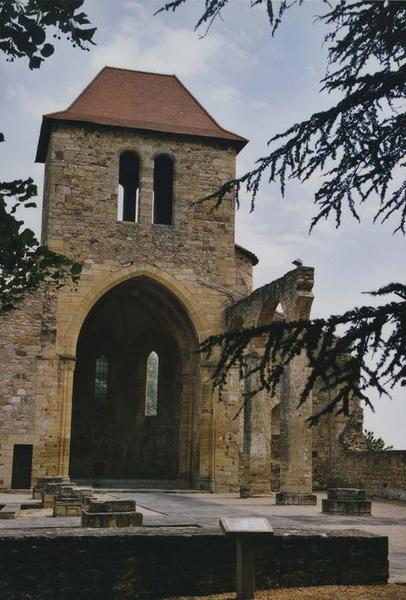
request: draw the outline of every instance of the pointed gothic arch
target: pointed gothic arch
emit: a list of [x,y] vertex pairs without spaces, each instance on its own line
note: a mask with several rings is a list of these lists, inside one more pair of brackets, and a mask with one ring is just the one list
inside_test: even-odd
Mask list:
[[[82,325],[77,343],[76,364],[73,384],[70,459],[70,476],[75,479],[149,479],[172,479],[190,483],[195,475],[192,467],[198,463],[194,458],[194,440],[197,436],[198,384],[200,377],[200,359],[196,351],[198,341],[190,317],[176,297],[163,286],[145,277],[140,277],[124,281],[106,292],[91,308]],[[106,346],[109,350],[108,371],[108,402],[93,402],[93,389],[95,382],[88,365],[100,359]],[[160,359],[152,406],[146,411],[146,400],[148,392],[148,358],[154,354]]]

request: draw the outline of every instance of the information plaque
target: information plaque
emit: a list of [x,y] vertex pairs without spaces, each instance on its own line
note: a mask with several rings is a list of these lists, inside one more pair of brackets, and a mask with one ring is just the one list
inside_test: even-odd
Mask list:
[[241,534],[245,535],[250,534],[273,534],[273,529],[268,519],[260,517],[235,517],[231,518],[223,518],[219,520],[220,527],[225,535],[232,535],[237,536]]
[[253,600],[255,593],[255,544],[259,537],[268,536],[273,536],[273,529],[268,519],[263,517],[229,517],[219,519],[219,524],[221,529],[226,536],[235,539],[237,552],[236,561],[237,600]]

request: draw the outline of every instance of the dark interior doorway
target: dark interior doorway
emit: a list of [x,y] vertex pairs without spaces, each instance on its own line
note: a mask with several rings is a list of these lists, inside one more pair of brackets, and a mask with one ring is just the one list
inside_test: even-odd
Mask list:
[[187,315],[176,299],[163,287],[143,278],[137,278],[113,288],[98,301],[85,320],[78,340],[73,392],[70,467],[70,476],[74,479],[105,479],[109,480],[148,479],[180,479],[191,476],[191,448],[193,441],[193,410],[195,389],[196,339]]
[[13,454],[12,476],[11,489],[29,489],[31,486],[32,460],[33,445],[14,445]]
[[172,224],[173,196],[174,165],[171,157],[164,155],[159,155],[154,162],[154,199],[153,224],[164,224],[168,225]]

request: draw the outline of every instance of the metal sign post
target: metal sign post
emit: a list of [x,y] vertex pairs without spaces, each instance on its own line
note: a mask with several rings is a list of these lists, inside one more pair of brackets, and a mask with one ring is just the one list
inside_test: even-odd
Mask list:
[[255,539],[273,535],[273,530],[268,519],[259,517],[247,517],[245,518],[224,518],[219,521],[220,528],[227,537],[231,537],[235,539],[237,548],[236,567],[237,596],[238,600],[253,600],[255,593]]

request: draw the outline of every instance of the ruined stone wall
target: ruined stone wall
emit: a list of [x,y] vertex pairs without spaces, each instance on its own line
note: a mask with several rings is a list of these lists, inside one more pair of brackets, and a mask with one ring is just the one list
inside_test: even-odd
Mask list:
[[14,444],[34,444],[37,427],[36,408],[40,392],[37,386],[37,369],[39,357],[41,353],[41,326],[43,302],[41,294],[28,295],[18,309],[8,313],[6,317],[0,318],[0,488],[8,486],[11,479],[11,472]]
[[406,450],[395,450],[376,453],[372,452],[361,452],[342,450],[331,464],[328,485],[332,487],[357,487],[364,488],[372,495],[402,499],[406,499]]
[[[352,397],[345,406],[337,406],[333,412],[322,416],[317,424],[312,427],[313,435],[312,453],[313,457],[313,489],[325,489],[330,485],[331,473],[331,465],[336,463],[344,449],[359,451],[366,451],[366,444],[363,432],[363,411],[357,398]],[[316,383],[313,393],[313,412],[318,413],[333,400],[334,391],[321,391],[321,383]]]
[[[282,492],[298,494],[312,493],[312,434],[305,421],[312,411],[311,400],[298,408],[298,403],[307,375],[307,358],[301,355],[295,358],[285,371],[279,388],[272,398],[263,390],[255,396],[244,411],[244,464],[243,491],[245,495],[269,494],[271,487],[280,486]],[[279,319],[282,315],[276,311],[280,303],[284,318],[288,320],[304,319],[309,317],[313,297],[312,290],[314,279],[314,268],[304,266],[293,270],[276,280],[256,290],[246,298],[239,301],[230,307],[227,312],[227,325],[232,329],[236,326],[252,327],[272,322],[275,317]],[[265,339],[256,338],[250,350],[255,361],[263,354]],[[279,436],[277,453],[275,438],[273,446],[276,460],[272,458],[272,411],[280,402],[280,410],[275,421],[274,435]],[[251,381],[246,381],[252,388],[245,390],[248,394],[259,387],[253,376]]]
[[252,265],[251,261],[247,259],[247,255],[241,251],[237,246],[236,248],[236,266],[237,288],[245,295],[249,295],[252,291]]
[[[49,299],[45,314],[52,314],[52,330],[44,326],[44,311],[41,307],[41,294],[34,295],[12,315],[6,316],[2,324],[0,361],[7,372],[1,379],[0,399],[4,417],[0,423],[2,443],[7,451],[1,455],[1,464],[5,465],[4,487],[10,486],[11,460],[9,452],[15,435],[30,435],[34,446],[33,478],[46,474],[67,473],[69,457],[72,389],[77,339],[83,322],[94,303],[110,288],[134,277],[145,277],[158,282],[179,300],[191,319],[199,341],[224,329],[224,309],[231,303],[246,295],[252,284],[250,279],[251,261],[240,254],[237,262],[234,244],[234,205],[230,196],[217,211],[212,212],[207,204],[195,202],[235,175],[235,150],[219,143],[122,131],[116,129],[55,125],[51,137],[46,168],[43,239],[52,249],[83,262],[83,272],[77,290],[67,285],[59,291],[55,299]],[[212,457],[217,446],[220,462],[226,432],[231,436],[230,447],[237,451],[234,428],[222,405],[205,392],[205,417],[201,419],[201,393],[190,399],[190,412],[185,418],[201,427],[194,437],[194,468],[205,465],[207,480],[213,477],[214,467]],[[130,223],[117,221],[118,168],[120,152],[131,149],[140,157],[140,223]],[[162,151],[171,155],[175,164],[173,225],[152,224],[153,158]],[[230,489],[229,481],[235,481],[228,469],[219,476],[217,489]],[[229,461],[238,472],[236,453]],[[19,380],[25,376],[30,385],[19,386]],[[19,356],[16,351],[23,347],[27,356]],[[198,372],[188,376],[200,379]],[[39,415],[34,429],[34,414]],[[182,385],[189,389],[186,379]],[[20,409],[16,410],[18,396]]]
[[[325,489],[329,487],[350,487],[365,488],[370,494],[390,498],[406,499],[406,451],[391,451],[376,453],[367,451],[365,438],[363,434],[363,412],[356,397],[349,400],[347,415],[342,412],[323,416],[320,421],[313,429],[313,485],[315,489]],[[320,410],[332,398],[328,392],[321,392],[318,385],[313,396],[313,405],[316,410]]]
[[237,370],[233,369],[228,379],[228,383],[227,388],[223,391],[221,401],[215,400],[215,418],[217,441],[216,439],[215,456],[216,490],[239,490],[241,473],[243,450],[243,413],[241,409],[242,398],[240,384]]

